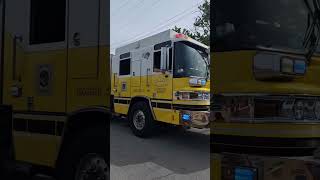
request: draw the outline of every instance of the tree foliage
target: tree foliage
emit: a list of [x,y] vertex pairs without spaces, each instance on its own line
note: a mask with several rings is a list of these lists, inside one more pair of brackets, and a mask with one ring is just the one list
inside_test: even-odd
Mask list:
[[190,37],[207,45],[211,44],[210,43],[210,0],[205,0],[203,4],[198,7],[199,11],[200,11],[200,15],[196,17],[195,21],[193,24],[193,29],[187,29],[175,26],[173,29],[175,31],[179,33],[182,33],[189,36]]

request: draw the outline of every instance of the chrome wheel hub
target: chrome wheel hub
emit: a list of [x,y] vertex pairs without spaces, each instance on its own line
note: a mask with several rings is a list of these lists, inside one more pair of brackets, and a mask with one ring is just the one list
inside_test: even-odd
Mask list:
[[138,110],[134,113],[133,118],[133,123],[136,129],[141,130],[145,127],[146,118],[144,112],[140,110]]

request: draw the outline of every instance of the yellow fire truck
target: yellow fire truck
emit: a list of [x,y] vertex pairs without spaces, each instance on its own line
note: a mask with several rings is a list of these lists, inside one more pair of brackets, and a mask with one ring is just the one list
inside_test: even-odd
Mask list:
[[115,55],[112,60],[112,90],[114,105],[114,112],[127,117],[134,134],[141,137],[146,137],[151,135],[156,126],[156,122],[160,122],[175,125],[181,125],[185,127],[194,127],[203,128],[209,125],[209,109],[210,83],[208,65],[209,61],[208,55],[209,51],[207,46],[188,37],[182,34],[177,33],[171,30],[168,30],[116,49]]
[[109,0],[53,0],[49,1],[37,0],[0,0],[0,28],[1,36],[0,47],[1,51],[0,68],[0,153],[0,161],[2,168],[12,166],[18,168],[24,166],[47,171],[56,175],[58,179],[65,180],[108,179],[109,167],[109,121],[111,116],[110,105],[110,94],[109,31]]
[[320,164],[319,158],[320,136],[320,60],[318,44],[320,37],[320,5],[319,1],[303,0],[290,1],[286,0],[241,0],[217,0],[211,8],[212,22],[212,69],[212,104],[211,109],[213,122],[211,127],[212,179],[217,180],[301,180],[315,180],[320,178]]

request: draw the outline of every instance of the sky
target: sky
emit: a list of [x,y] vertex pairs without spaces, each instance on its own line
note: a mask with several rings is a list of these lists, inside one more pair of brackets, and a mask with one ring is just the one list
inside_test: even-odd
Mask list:
[[202,4],[205,0],[111,0],[111,23],[110,21],[111,35],[111,52],[113,55],[116,48],[158,33],[172,28],[176,26],[189,29],[193,29],[193,24],[196,18],[200,13],[197,7]]

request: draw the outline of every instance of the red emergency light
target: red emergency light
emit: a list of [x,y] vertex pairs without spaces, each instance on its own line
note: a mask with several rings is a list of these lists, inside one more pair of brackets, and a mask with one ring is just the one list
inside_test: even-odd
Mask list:
[[176,34],[176,38],[181,39],[185,39],[189,38],[185,35],[180,33],[178,34]]

